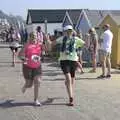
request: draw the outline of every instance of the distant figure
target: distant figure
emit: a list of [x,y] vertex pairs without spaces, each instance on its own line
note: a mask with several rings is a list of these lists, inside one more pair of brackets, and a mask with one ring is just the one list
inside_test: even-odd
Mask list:
[[21,40],[21,36],[20,36],[19,32],[12,27],[11,27],[9,31],[9,33],[8,37],[10,45],[9,46],[12,52],[12,65],[14,68],[15,64],[15,58],[19,47],[21,47],[21,45],[19,44]]
[[[78,62],[78,68],[80,68],[81,72],[82,75],[84,73],[82,65],[82,56],[83,46],[82,46],[77,49],[78,59],[79,57]],[[77,30],[76,35],[78,37],[83,40],[83,38],[82,34],[80,30]]]
[[26,43],[28,38],[28,34],[26,29],[22,29],[20,32],[21,38],[21,43],[24,44]]
[[39,25],[36,29],[37,34],[37,38],[38,42],[42,45],[42,54],[41,59],[43,63],[44,61],[44,57],[46,53],[46,48],[45,43],[46,37],[44,33],[42,31],[40,26]]
[[85,47],[88,51],[89,50],[90,44],[90,35],[91,34],[87,33],[85,35]]
[[28,34],[27,29],[24,29],[24,43],[26,43],[28,39]]
[[[100,52],[100,56],[102,67],[102,75],[101,75],[97,78],[106,78],[104,77],[110,78],[111,76],[111,62],[110,58],[112,46],[113,34],[110,29],[110,25],[108,24],[107,24],[103,26],[104,33],[103,34],[101,40],[102,38],[101,48]],[[106,67],[106,61],[107,63],[108,70],[107,75],[105,71]]]
[[6,38],[6,42],[9,42],[9,37],[8,39],[9,34],[9,30],[7,29],[4,31],[6,32],[5,36]]
[[89,31],[90,36],[90,40],[89,49],[91,56],[92,60],[92,64],[93,68],[90,72],[96,72],[97,63],[96,58],[96,57],[98,50],[98,36],[94,28],[91,28]]

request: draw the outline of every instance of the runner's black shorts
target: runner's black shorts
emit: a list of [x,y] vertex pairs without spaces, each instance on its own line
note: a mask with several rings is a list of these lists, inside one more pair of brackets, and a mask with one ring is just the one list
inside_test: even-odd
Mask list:
[[11,51],[15,50],[15,52],[17,52],[19,47],[15,47],[12,46],[8,47],[12,50]]
[[66,60],[62,60],[61,62],[60,60],[60,65],[62,70],[64,74],[70,73],[71,75],[71,77],[75,77],[75,73],[77,66],[77,62],[76,61]]

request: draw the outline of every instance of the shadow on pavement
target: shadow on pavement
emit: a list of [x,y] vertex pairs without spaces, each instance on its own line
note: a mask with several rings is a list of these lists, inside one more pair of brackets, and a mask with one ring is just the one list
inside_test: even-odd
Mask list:
[[45,81],[64,81],[66,79],[64,78],[54,78],[56,79],[51,78],[51,79],[46,78],[42,80]]
[[120,74],[120,71],[112,71],[111,74]]
[[9,64],[3,64],[5,65],[0,65],[0,67],[11,67],[11,65]]
[[[96,77],[97,78],[93,78],[83,77],[85,78],[81,77],[77,77],[76,79],[77,81],[84,80],[100,80],[100,79]],[[43,79],[43,81],[64,81],[66,79],[64,78],[57,78],[53,79]],[[103,80],[102,78],[101,80]]]
[[60,97],[55,97],[53,98],[46,98],[48,99],[44,101],[43,100],[42,105],[66,105],[66,103],[54,103],[53,104],[54,100],[60,99],[64,99]]
[[83,77],[77,77],[76,80],[98,80],[97,76],[96,78]]
[[[48,73],[53,72],[56,70],[52,69],[46,70],[43,69],[42,72],[45,73],[50,72]],[[61,69],[57,69],[57,72],[61,72]]]
[[[12,98],[11,100],[7,100],[2,102],[0,102],[0,108],[4,108],[3,109],[7,108],[18,107],[31,106],[35,107],[33,103],[34,102],[14,102],[14,101]],[[60,97],[55,97],[53,98],[47,98],[45,101],[41,102],[43,106],[46,105],[66,105],[66,103],[53,103],[53,101],[59,99],[64,99]]]
[[43,76],[53,76],[62,75],[62,73],[57,73],[53,72],[49,73],[51,72],[47,72],[43,74],[45,75]]
[[54,63],[51,63],[47,66],[52,67],[60,67],[60,65],[56,62],[52,62]]
[[16,107],[29,106],[34,106],[34,104],[29,102],[14,102],[14,100],[7,100],[1,103],[0,104],[0,108],[7,108]]

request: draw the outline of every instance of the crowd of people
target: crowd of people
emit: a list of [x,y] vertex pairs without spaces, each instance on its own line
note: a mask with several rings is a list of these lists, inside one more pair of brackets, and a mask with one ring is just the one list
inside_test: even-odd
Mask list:
[[[38,99],[39,91],[39,87],[41,82],[42,76],[42,70],[41,65],[43,61],[44,63],[44,57],[45,55],[48,51],[52,53],[54,50],[58,53],[60,66],[63,73],[65,77],[65,84],[68,95],[69,101],[67,105],[72,106],[74,105],[74,94],[75,78],[75,74],[76,70],[79,70],[82,75],[84,72],[83,66],[82,53],[84,48],[88,50],[90,54],[92,62],[92,70],[90,70],[91,73],[96,72],[97,64],[97,60],[96,60],[98,52],[98,45],[100,45],[99,51],[100,53],[100,62],[102,69],[102,74],[97,78],[110,78],[111,76],[111,63],[110,59],[112,44],[113,35],[110,29],[110,26],[111,25],[107,24],[103,26],[104,33],[99,38],[96,31],[94,28],[90,28],[88,32],[83,38],[81,31],[77,30],[76,32],[71,25],[67,25],[61,30],[59,30],[55,31],[54,36],[49,35],[51,34],[46,34],[42,31],[40,26],[37,27],[35,31],[33,31],[29,34],[26,33],[24,37],[25,41],[24,44],[20,45],[22,37],[20,33],[12,27],[9,29],[9,33],[7,36],[8,40],[10,44],[10,48],[12,52],[12,56],[13,60],[12,62],[12,66],[15,66],[15,57],[18,56],[18,57],[22,62],[22,69],[25,82],[22,88],[22,92],[25,93],[26,90],[34,85],[34,104],[38,106],[42,105],[41,104]],[[107,65],[108,69],[107,74],[105,70]],[[18,48],[20,48],[21,46],[21,49],[18,54]]]

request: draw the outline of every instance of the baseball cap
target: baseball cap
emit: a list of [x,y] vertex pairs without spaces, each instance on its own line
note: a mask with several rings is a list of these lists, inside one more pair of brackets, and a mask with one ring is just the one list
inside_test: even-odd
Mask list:
[[73,27],[70,25],[66,25],[68,26],[63,27],[63,31],[69,30],[73,30]]
[[109,24],[105,24],[104,27],[110,28],[110,25]]

